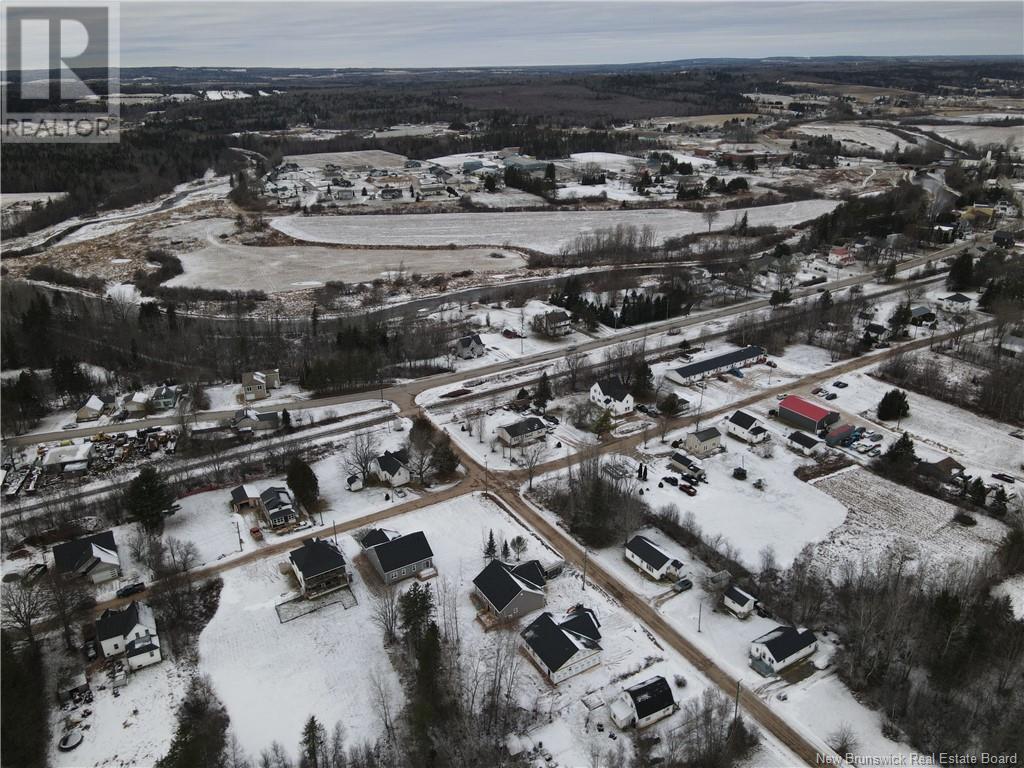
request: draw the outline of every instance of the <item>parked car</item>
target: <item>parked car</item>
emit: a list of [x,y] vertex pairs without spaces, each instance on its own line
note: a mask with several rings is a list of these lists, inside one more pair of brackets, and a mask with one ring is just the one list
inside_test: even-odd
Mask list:
[[85,642],[84,649],[87,660],[92,661],[96,659],[98,654],[96,642],[92,640]]
[[811,392],[812,395],[820,395],[825,390],[821,387],[815,387]]
[[860,443],[855,446],[855,449],[858,453],[863,454],[868,453],[872,448],[870,444]]
[[832,393],[825,394],[824,399],[831,401],[837,399],[838,397],[837,393],[832,392]]
[[123,598],[145,591],[146,587],[144,582],[136,582],[138,583],[131,584],[121,588],[116,591],[116,597]]
[[776,396],[776,400],[780,401],[790,396],[789,393],[783,393],[785,394],[780,394]]
[[673,486],[678,486],[679,481],[677,477],[673,476],[664,476],[662,479],[663,482]]
[[877,457],[881,455],[881,449],[877,447],[875,447],[870,451],[868,455],[872,457]]
[[697,495],[697,491],[695,487],[691,485],[682,482],[679,486],[680,490],[692,497]]
[[64,430],[69,430],[77,428],[78,424],[71,422],[73,423],[67,423],[63,425],[62,425],[61,429]]
[[687,591],[693,588],[693,581],[684,577],[675,582],[672,587],[675,592],[679,593]]
[[840,380],[838,380],[833,383],[833,387],[842,389],[848,387],[847,383]]
[[1005,473],[993,473],[992,476],[995,479],[1008,483],[1015,483],[1017,479],[1013,476]]
[[884,439],[882,435],[878,433],[873,433],[868,436],[868,438],[870,441],[875,443],[880,442]]

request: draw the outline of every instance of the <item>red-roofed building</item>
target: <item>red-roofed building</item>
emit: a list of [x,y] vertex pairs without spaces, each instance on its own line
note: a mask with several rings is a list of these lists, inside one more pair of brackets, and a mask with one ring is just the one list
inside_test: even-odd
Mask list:
[[830,410],[800,397],[791,395],[781,401],[778,408],[779,418],[788,423],[801,429],[816,432],[838,421],[839,417],[838,412]]

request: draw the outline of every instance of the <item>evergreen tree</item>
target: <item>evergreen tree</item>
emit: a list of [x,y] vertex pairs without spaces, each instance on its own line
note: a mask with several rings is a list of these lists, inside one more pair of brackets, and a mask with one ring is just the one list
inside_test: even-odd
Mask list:
[[775,307],[789,303],[792,298],[790,290],[786,289],[773,291],[770,297],[769,302],[770,306]]
[[490,530],[488,539],[483,552],[485,558],[492,560],[497,556],[497,548],[494,536],[493,530]]
[[429,586],[423,586],[415,581],[410,588],[399,597],[399,623],[405,638],[411,648],[416,648],[434,612],[433,594]]
[[649,364],[644,359],[639,359],[634,368],[633,373],[633,385],[632,390],[635,397],[646,397],[653,389],[653,372]]
[[894,281],[897,273],[896,261],[890,261],[884,266],[883,276],[883,280],[888,283]]
[[879,419],[886,421],[905,418],[910,414],[910,408],[906,392],[898,389],[890,389],[883,397],[880,401],[877,407],[877,415]]
[[546,410],[547,403],[552,399],[552,392],[547,372],[544,370],[538,383],[536,391],[534,395],[533,402],[535,406],[543,411]]
[[830,291],[826,289],[823,293],[820,294],[816,303],[820,311],[828,311],[834,304],[834,300]]
[[1007,509],[1008,499],[1005,489],[1001,485],[996,488],[989,506],[990,510],[994,515],[1001,516],[1006,513]]
[[885,474],[896,476],[906,476],[913,470],[918,461],[913,442],[908,433],[904,432],[887,450],[876,462],[876,466]]
[[318,480],[314,472],[307,462],[298,457],[294,457],[288,465],[286,481],[289,488],[299,502],[308,510],[313,506],[319,497],[319,487]]
[[287,409],[282,409],[281,419],[282,425],[285,430],[291,429],[292,425],[292,419],[291,415]]
[[300,743],[300,757],[299,768],[328,768],[326,752],[326,731],[324,727],[315,716],[311,715],[304,726]]
[[431,466],[438,476],[443,478],[452,476],[456,471],[459,465],[459,459],[452,447],[450,438],[446,435],[441,435],[437,440],[431,454]]
[[679,410],[679,397],[674,393],[670,393],[658,404],[658,408],[661,413],[667,416],[672,416]]
[[600,437],[610,431],[613,424],[613,420],[609,410],[604,409],[594,423],[593,428],[594,433]]
[[510,560],[510,549],[509,544],[507,540],[503,540],[501,548],[501,559],[506,562]]
[[979,506],[984,507],[987,495],[987,488],[979,476],[970,483],[968,494],[972,502]]
[[894,310],[889,321],[890,326],[894,335],[900,335],[911,321],[912,317],[912,307],[910,302],[908,300],[900,302]]
[[947,276],[946,285],[949,290],[960,291],[968,289],[973,286],[974,259],[969,252],[965,251],[958,255],[951,266]]
[[174,511],[174,493],[153,466],[145,466],[129,485],[125,494],[125,505],[130,515],[134,517],[149,531],[158,531],[162,526],[164,518]]

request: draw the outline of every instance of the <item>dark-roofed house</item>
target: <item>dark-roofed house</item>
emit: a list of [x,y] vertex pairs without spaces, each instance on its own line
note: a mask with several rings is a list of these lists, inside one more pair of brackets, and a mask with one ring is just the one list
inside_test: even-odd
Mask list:
[[176,407],[181,393],[177,386],[170,386],[164,385],[156,388],[151,398],[151,402],[154,408],[158,410],[163,410]]
[[433,553],[423,532],[419,531],[405,535],[401,535],[368,547],[366,543],[367,536],[363,541],[363,546],[370,561],[385,583],[393,583],[415,575],[419,572],[433,567]]
[[700,481],[706,479],[706,472],[700,462],[683,453],[676,452],[671,455],[669,462],[669,466],[688,480],[693,481]]
[[756,444],[769,439],[770,435],[757,418],[743,410],[738,410],[726,421],[726,428],[728,433],[749,444]]
[[231,491],[231,505],[232,511],[238,513],[255,510],[260,507],[261,499],[259,492],[252,486],[242,484]]
[[916,306],[911,309],[911,323],[916,326],[930,325],[936,322],[936,315],[928,306]]
[[952,312],[964,312],[970,308],[971,304],[971,299],[967,296],[961,293],[956,293],[949,296],[943,297],[940,301],[945,309]]
[[865,327],[865,333],[874,340],[876,340],[884,336],[889,331],[885,326],[878,323],[870,322]]
[[125,652],[130,641],[142,639],[151,635],[157,635],[156,622],[151,608],[144,602],[133,602],[127,606],[119,609],[106,609],[95,622],[96,636],[105,657],[115,657]]
[[727,589],[723,595],[723,603],[726,608],[740,618],[745,618],[751,614],[755,608],[757,601],[753,596],[738,587],[732,585]]
[[838,421],[839,414],[795,395],[790,395],[782,400],[778,406],[779,418],[792,426],[809,431],[816,432]]
[[618,377],[605,377],[595,382],[591,388],[589,398],[591,402],[606,410],[610,411],[613,416],[620,417],[633,412],[635,405],[633,396],[628,389]]
[[454,354],[462,359],[470,359],[480,357],[485,353],[486,348],[478,334],[471,334],[458,339],[451,344],[451,349]]
[[609,708],[611,716],[617,726],[624,729],[633,726],[640,729],[674,713],[676,705],[670,685],[664,677],[657,676],[626,689],[622,694],[611,703]]
[[635,535],[625,544],[624,555],[627,560],[654,579],[659,580],[667,576],[676,577],[683,565],[679,560],[673,558],[649,539],[641,535]]
[[408,452],[404,449],[397,451],[386,451],[371,462],[370,471],[376,475],[379,481],[391,487],[400,487],[410,482],[411,476],[407,466],[408,462]]
[[544,588],[546,583],[543,569],[538,561],[534,560],[514,566],[495,559],[490,561],[473,580],[476,594],[492,614],[501,619],[510,619],[543,608],[545,604]]
[[544,437],[548,426],[540,418],[531,416],[525,419],[498,427],[496,431],[499,438],[506,446],[513,446],[524,445]]
[[944,483],[953,483],[963,477],[965,466],[949,456],[938,461],[932,462],[919,462],[917,466],[918,472],[923,475],[934,478]]
[[315,537],[304,540],[301,547],[289,553],[289,559],[304,596],[311,598],[345,587],[350,582],[345,557],[334,542]]
[[83,576],[95,584],[121,577],[122,573],[118,550],[112,530],[99,533],[54,546],[52,551],[55,571],[66,576]]
[[550,336],[564,336],[572,333],[571,320],[570,316],[562,310],[555,310],[546,313],[541,321],[544,334]]
[[1014,233],[1008,230],[997,230],[993,235],[993,243],[998,246],[1005,248],[1012,248],[1015,244],[1015,237]]
[[825,448],[824,443],[820,440],[809,434],[798,430],[791,433],[787,439],[787,445],[794,450],[806,456],[810,456],[820,452]]
[[231,421],[231,427],[237,431],[253,431],[276,430],[280,425],[280,415],[276,412],[258,412],[253,409],[238,409]]
[[393,538],[389,533],[382,529],[374,528],[367,532],[360,540],[361,547],[365,549],[371,548],[389,541]]
[[749,654],[751,667],[764,676],[772,676],[787,667],[813,654],[817,647],[817,638],[810,629],[799,629],[787,626],[779,626],[751,642]]
[[732,351],[702,359],[665,373],[666,378],[675,383],[682,385],[686,385],[707,377],[713,375],[726,372],[735,368],[740,368],[763,362],[767,359],[765,350],[758,346],[749,346],[742,349]]
[[298,513],[294,506],[291,496],[286,488],[281,486],[274,486],[263,491],[260,495],[260,502],[265,516],[272,527],[279,527],[298,520]]
[[721,449],[721,434],[720,430],[714,427],[710,427],[688,434],[684,443],[686,450],[695,455],[701,457],[705,457]]
[[557,624],[551,614],[545,611],[522,631],[523,646],[528,655],[554,685],[596,666],[601,662],[600,624],[593,610],[578,605],[569,611],[568,618]]

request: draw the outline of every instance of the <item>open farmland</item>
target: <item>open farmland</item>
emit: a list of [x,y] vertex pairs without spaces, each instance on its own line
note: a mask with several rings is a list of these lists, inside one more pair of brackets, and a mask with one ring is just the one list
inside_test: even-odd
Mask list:
[[826,542],[815,548],[815,565],[830,573],[846,562],[877,558],[894,545],[913,551],[919,561],[928,561],[935,565],[967,563],[992,551],[1001,541],[1006,529],[1003,524],[983,515],[978,515],[976,527],[964,527],[952,521],[958,509],[950,504],[927,496],[874,475],[865,469],[859,467],[841,471],[812,482],[815,487],[841,502],[849,510],[845,522],[833,531]]
[[879,151],[885,151],[893,149],[897,143],[905,143],[896,135],[882,128],[851,123],[843,124],[812,123],[800,126],[796,129],[799,133],[810,136],[830,136],[846,145],[861,149],[871,149]]
[[[662,210],[427,214],[401,217],[385,215],[337,216],[290,216],[273,219],[270,224],[276,229],[295,238],[312,242],[369,245],[509,245],[527,247],[547,252],[555,252],[579,234],[622,225],[653,228],[658,239],[684,235],[707,229],[707,225],[699,212]],[[839,202],[827,200],[809,200],[798,202],[729,211],[720,217],[721,226],[728,226],[734,217],[742,217],[746,212],[750,226],[789,226],[815,218],[833,210]]]
[[980,146],[991,144],[1004,144],[1009,140],[1012,146],[1021,147],[1024,143],[1024,126],[984,126],[968,124],[962,125],[927,125],[921,124],[913,127],[923,130],[933,132],[944,138],[961,144],[971,142]]
[[298,164],[304,168],[322,169],[329,164],[335,165],[345,170],[359,170],[377,168],[393,168],[402,167],[407,158],[402,155],[381,150],[359,150],[361,151],[317,153],[288,156],[282,162]]

